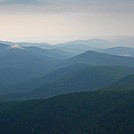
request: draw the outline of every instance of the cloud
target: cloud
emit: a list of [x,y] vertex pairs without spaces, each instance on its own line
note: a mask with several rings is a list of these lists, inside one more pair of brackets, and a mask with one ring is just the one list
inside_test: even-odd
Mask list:
[[41,2],[37,0],[0,0],[1,3],[6,4],[35,4]]
[[[0,0],[0,5],[2,4],[0,11],[5,8],[5,10],[11,9],[9,10],[13,11],[15,10],[19,11],[19,10],[23,11],[28,11],[28,9],[29,8],[30,11],[32,11],[32,10],[36,12],[36,11],[45,12],[108,12],[106,13],[113,12],[120,12],[124,13],[125,12],[129,12],[134,13],[134,0]],[[18,5],[16,7],[12,6],[14,5]],[[28,7],[28,8],[27,9],[26,5],[28,5]],[[8,8],[5,7],[8,6]]]
[[57,4],[55,3],[59,4],[72,5],[84,5],[91,4],[91,5],[95,4],[95,5],[99,4],[103,5],[101,4],[110,4],[108,5],[115,4],[122,4],[127,3],[125,4],[130,3],[134,3],[134,1],[132,0],[0,0],[0,2],[3,2],[8,4],[8,3],[12,4],[10,3],[15,4],[15,3],[18,4],[25,4],[23,3],[27,4],[32,3],[30,4],[34,3],[38,3],[38,2],[43,4],[44,3],[48,2],[52,4]]

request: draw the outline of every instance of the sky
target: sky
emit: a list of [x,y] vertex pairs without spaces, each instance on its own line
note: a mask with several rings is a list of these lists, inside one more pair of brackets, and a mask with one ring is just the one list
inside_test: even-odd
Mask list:
[[46,42],[66,41],[80,39],[101,38],[110,37],[125,36],[134,35],[134,0],[0,0],[0,40],[20,41],[39,42],[43,42],[48,41]]

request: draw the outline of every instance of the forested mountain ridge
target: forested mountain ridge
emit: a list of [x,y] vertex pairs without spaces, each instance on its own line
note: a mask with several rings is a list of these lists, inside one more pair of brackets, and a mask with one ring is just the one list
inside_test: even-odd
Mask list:
[[39,100],[33,100],[21,102],[1,102],[0,105],[0,133],[9,134],[18,134],[16,133],[24,134],[22,133],[29,134],[37,133],[39,134],[43,133],[48,134],[57,134],[61,133],[70,134],[87,134],[91,133],[96,134],[126,134],[126,133],[133,134],[134,130],[134,111],[133,113],[134,107],[134,90],[132,89],[127,90],[127,88],[124,90],[116,89],[102,90],[91,92],[85,92],[62,95],[55,97],[50,98],[46,100],[41,99]]

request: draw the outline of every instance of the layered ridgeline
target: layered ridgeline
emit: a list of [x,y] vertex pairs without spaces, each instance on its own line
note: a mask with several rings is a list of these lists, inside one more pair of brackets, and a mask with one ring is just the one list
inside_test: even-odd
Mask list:
[[[134,63],[134,58],[107,54],[93,51],[84,51],[90,48],[92,50],[91,46],[89,48],[88,43],[88,41],[83,44],[79,44],[76,50],[75,49],[77,45],[73,43],[67,44],[58,45],[55,47],[48,44],[44,45],[45,49],[34,47],[25,47],[22,42],[21,46],[11,44],[9,45],[0,44],[0,72],[1,76],[0,85],[0,133],[3,134],[45,134],[91,134],[133,134],[134,130]],[[92,40],[92,43],[95,42],[94,47],[101,40]],[[102,44],[106,45],[109,43],[102,40]],[[6,102],[11,100],[15,102]],[[37,100],[31,100],[33,99],[39,99]]]
[[[70,53],[65,50],[61,50],[61,47],[67,47],[67,44],[61,45],[53,46],[52,49],[43,49],[36,47],[30,46],[32,47],[27,47],[15,45],[10,46],[8,45],[1,44],[0,63],[0,73],[2,77],[0,84],[0,94],[9,94],[13,94],[11,98],[18,98],[22,99],[26,98],[28,99],[33,98],[48,97],[64,93],[79,91],[89,91],[104,87],[127,75],[132,74],[134,65],[134,58],[122,56],[111,55],[103,53],[92,51],[87,51],[83,53],[77,55],[71,58],[69,58],[73,52]],[[69,45],[77,46],[74,42]],[[86,43],[81,45],[88,45]],[[25,94],[17,94],[19,93],[23,93]],[[4,96],[3,98],[9,98]],[[41,75],[43,77],[38,77]],[[24,92],[27,92],[26,95]]]
[[58,60],[62,60],[67,59],[76,55],[75,53],[69,51],[63,50],[57,48],[47,49],[43,49],[38,47],[32,46],[28,46],[30,47],[23,47],[26,49],[32,52],[44,55],[45,56],[47,56]]
[[112,42],[106,40],[100,39],[92,39],[90,40],[79,40],[63,43],[61,43],[53,45],[50,44],[45,42],[41,43],[35,43],[19,42],[16,43],[4,41],[0,41],[2,43],[11,45],[16,44],[17,44],[23,47],[32,47],[30,46],[38,47],[44,49],[50,49],[48,50],[55,49],[56,49],[67,52],[71,53],[70,52],[76,55],[77,54],[79,54],[88,50],[93,50],[97,51],[102,49],[115,46],[116,44]]
[[92,51],[87,51],[83,53],[75,56],[69,59],[62,61],[59,65],[59,67],[64,66],[62,67],[67,66],[68,66],[75,63],[82,63],[92,65],[101,66],[99,65],[118,66],[125,66],[134,67],[134,58],[123,56],[112,55],[98,52]]
[[129,87],[132,88],[133,87],[134,89],[134,73],[132,74],[122,78],[110,86],[114,87],[113,88],[117,87],[118,89],[118,87],[125,88],[127,87],[128,89]]
[[12,84],[13,84],[36,77],[39,77],[40,75],[48,73],[54,65],[58,62],[59,62],[59,59],[53,58],[48,56],[44,54],[43,56],[42,52],[43,50],[39,52],[37,48],[37,50],[36,52],[28,48],[21,48],[20,46],[14,45],[11,46],[3,44],[0,44],[0,76],[1,78],[0,83],[0,87],[6,86]]
[[130,57],[134,57],[134,48],[127,47],[123,47],[122,46],[118,47],[110,48],[103,50],[104,53],[112,54],[113,55],[117,55]]
[[133,134],[134,130],[134,92],[134,88],[129,86],[129,88],[125,87],[125,89],[119,88],[121,87],[115,88],[109,87],[109,88],[97,91],[91,92],[85,92],[63,95],[44,100],[43,99],[37,100],[33,100],[21,102],[1,102],[0,105],[0,133],[5,134],[34,134],[39,134],[43,133],[48,134],[62,134],[60,133],[69,134],[90,134],[88,133],[97,134],[127,134],[125,133]]
[[84,64],[77,64],[69,67],[63,68],[55,71],[44,76],[19,83],[9,87],[3,88],[1,90],[1,94],[5,94],[0,96],[1,99],[6,100],[20,100],[38,98],[47,98],[53,96],[67,93],[71,92],[90,91],[99,89],[103,87],[105,87],[112,84],[113,83],[126,76],[134,73],[134,69],[132,68],[127,67],[111,66],[91,66]]

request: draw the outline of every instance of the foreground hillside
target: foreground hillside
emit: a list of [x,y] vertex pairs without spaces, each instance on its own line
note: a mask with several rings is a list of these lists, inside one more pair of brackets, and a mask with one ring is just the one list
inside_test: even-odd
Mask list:
[[101,134],[127,134],[125,133],[133,134],[134,130],[134,92],[133,88],[129,89],[126,88],[122,90],[121,88],[111,89],[110,88],[106,90],[101,90],[93,92],[86,92],[63,95],[55,97],[46,100],[40,99],[42,100],[33,100],[21,102],[11,102],[13,103],[1,102],[0,105],[0,133],[3,134],[43,134]]

